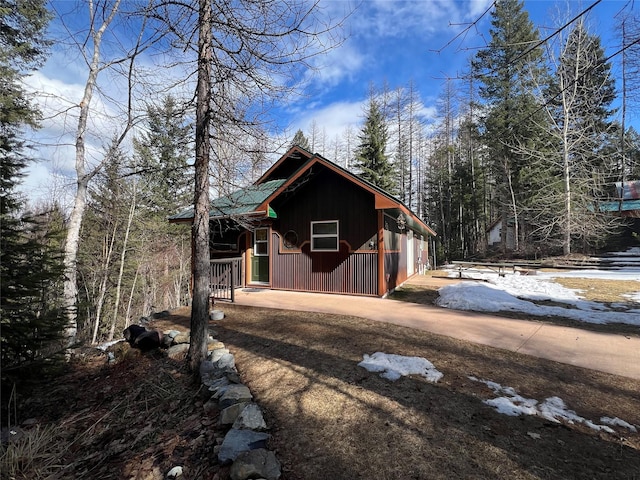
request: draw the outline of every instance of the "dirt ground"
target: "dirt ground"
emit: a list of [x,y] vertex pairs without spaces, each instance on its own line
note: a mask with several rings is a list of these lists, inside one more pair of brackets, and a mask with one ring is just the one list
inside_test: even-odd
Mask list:
[[[640,467],[640,436],[618,428],[615,435],[596,432],[580,424],[558,424],[536,417],[510,417],[499,414],[482,402],[494,395],[485,385],[469,380],[470,375],[514,388],[521,396],[541,400],[556,395],[581,416],[598,422],[602,416],[617,417],[640,426],[640,382],[608,375],[395,326],[346,317],[278,311],[265,312],[252,308],[224,308],[228,315],[218,335],[234,352],[242,376],[267,414],[274,436],[273,446],[285,467],[286,479],[344,479],[367,478],[394,479],[487,478],[638,478]],[[357,366],[363,356],[377,351],[428,358],[445,376],[435,385],[417,376],[390,382]]]
[[[470,375],[514,388],[519,395],[540,401],[556,395],[580,416],[599,424],[601,417],[617,417],[640,428],[640,382],[401,327],[352,317],[264,309],[218,304],[227,317],[215,326],[216,336],[235,354],[238,370],[264,412],[273,437],[270,445],[282,463],[284,480],[503,478],[516,479],[640,479],[640,434],[617,426],[614,434],[594,430],[581,423],[557,423],[534,416],[512,417],[500,414],[482,401],[496,397],[486,385],[469,379]],[[215,416],[202,416],[202,397],[183,365],[158,353],[144,356],[130,355],[122,361],[108,366],[103,356],[72,363],[66,374],[28,392],[26,402],[19,402],[19,419],[35,418],[37,430],[48,436],[39,462],[50,466],[37,471],[25,467],[11,478],[128,479],[160,479],[174,465],[184,466],[184,479],[227,479],[228,471],[217,466],[213,452],[217,434]],[[428,358],[445,376],[435,385],[416,375],[391,382],[358,366],[364,354],[379,352]],[[183,309],[154,324],[157,329],[188,329],[190,311]]]

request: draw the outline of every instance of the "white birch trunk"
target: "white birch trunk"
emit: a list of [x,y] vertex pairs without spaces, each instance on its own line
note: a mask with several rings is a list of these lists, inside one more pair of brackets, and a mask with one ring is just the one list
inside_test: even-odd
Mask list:
[[139,272],[140,266],[138,263],[134,277],[130,294],[127,306],[125,317],[125,323],[124,328],[126,329],[131,323],[131,309],[134,296],[135,289]]
[[[87,174],[85,147],[85,141],[90,105],[100,69],[100,50],[102,37],[106,29],[113,19],[119,6],[120,0],[116,0],[110,13],[98,30],[92,31],[93,53],[89,66],[89,72],[81,102],[76,134],[75,151],[75,167],[77,179],[74,205],[69,220],[65,245],[64,260],[65,275],[64,288],[64,303],[67,309],[67,325],[65,329],[65,335],[67,346],[74,344],[78,329],[77,318],[77,260],[80,232],[86,206],[88,183],[97,172],[95,169]],[[95,19],[94,4],[92,0],[88,3],[92,26]]]
[[104,260],[97,302],[96,311],[96,316],[92,336],[92,345],[97,344],[97,338],[100,322],[102,318],[102,311],[106,294],[109,275],[109,268],[111,263],[117,231],[117,223],[114,223],[113,230],[111,237],[105,239],[105,245]]

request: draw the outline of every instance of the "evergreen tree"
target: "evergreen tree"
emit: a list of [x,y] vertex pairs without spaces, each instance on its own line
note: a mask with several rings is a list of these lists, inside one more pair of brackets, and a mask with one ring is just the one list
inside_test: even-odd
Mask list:
[[135,167],[147,193],[144,203],[149,210],[166,219],[166,216],[190,204],[193,200],[193,191],[191,182],[192,170],[191,160],[192,153],[191,127],[187,121],[185,112],[173,96],[166,96],[160,105],[147,105],[148,122],[147,131],[134,141],[135,157]]
[[308,151],[310,151],[310,147],[308,139],[305,136],[303,132],[299,129],[295,134],[293,139],[290,145],[290,147],[298,146]]
[[58,351],[54,341],[60,339],[65,323],[64,312],[60,293],[62,289],[63,272],[60,235],[63,231],[58,228],[52,229],[48,220],[56,211],[33,215],[27,215],[21,218],[2,212],[2,234],[0,238],[0,268],[1,362],[5,371]]
[[[504,222],[515,221],[515,248],[519,249],[521,208],[526,205],[529,192],[524,177],[531,156],[527,152],[536,151],[545,140],[544,118],[537,95],[536,81],[542,74],[542,50],[534,45],[539,41],[538,31],[530,20],[521,0],[498,0],[492,15],[489,46],[477,53],[473,66],[480,84],[479,95],[486,103],[486,114],[483,120],[483,139],[488,148],[488,154],[492,161],[492,169],[497,185],[498,207]],[[506,249],[506,229],[502,230],[502,246]]]
[[79,315],[86,325],[91,327],[91,343],[96,343],[98,337],[102,337],[107,328],[107,319],[113,318],[113,286],[116,282],[117,258],[123,247],[122,243],[129,207],[133,194],[131,185],[133,180],[122,175],[123,167],[127,157],[116,147],[109,163],[96,175],[95,182],[89,190],[89,197],[82,228],[82,240],[78,254],[78,272],[81,285],[79,297]]
[[483,192],[487,190],[485,169],[482,156],[477,154],[475,150],[478,139],[477,127],[468,115],[461,123],[459,128],[456,148],[458,153],[454,178],[455,189],[459,204],[458,209],[460,217],[459,226],[461,250],[463,258],[483,251],[486,247],[486,234],[487,218]]
[[3,373],[11,367],[32,361],[47,353],[53,340],[59,338],[65,322],[61,305],[54,300],[62,295],[54,294],[62,279],[62,265],[59,251],[44,217],[20,213],[24,202],[15,190],[30,160],[26,154],[26,146],[21,137],[23,128],[36,126],[37,111],[31,104],[21,86],[21,79],[29,70],[37,67],[42,59],[47,46],[43,36],[49,17],[43,1],[15,1],[1,0],[0,5],[0,133],[0,218],[2,233],[0,237],[0,338]]
[[385,153],[388,137],[386,122],[378,101],[371,94],[365,121],[359,136],[359,145],[355,157],[356,167],[360,172],[361,177],[391,194],[397,193],[397,177],[393,166]]
[[38,112],[30,103],[21,85],[21,79],[27,71],[38,66],[49,43],[41,38],[49,18],[44,1],[0,0],[0,106],[0,152],[2,160],[0,164],[0,184],[3,206],[3,214],[16,211],[20,203],[13,190],[30,160],[24,154],[24,142],[20,139],[21,128],[32,127],[36,125]]
[[147,132],[134,141],[134,163],[139,185],[141,218],[144,222],[143,233],[147,247],[139,256],[141,276],[140,283],[145,286],[144,295],[141,299],[142,315],[148,315],[153,307],[166,309],[178,306],[181,298],[188,287],[188,279],[185,275],[184,266],[189,260],[190,249],[183,246],[189,244],[189,227],[182,225],[168,224],[167,217],[193,203],[193,153],[192,132],[184,111],[175,98],[168,95],[159,106],[150,105],[147,110],[148,116]]

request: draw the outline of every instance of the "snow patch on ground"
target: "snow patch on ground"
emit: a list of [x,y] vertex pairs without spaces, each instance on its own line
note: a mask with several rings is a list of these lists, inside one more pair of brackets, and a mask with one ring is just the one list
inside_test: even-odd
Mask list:
[[511,416],[530,415],[539,416],[553,422],[559,423],[563,421],[570,424],[581,423],[597,431],[605,431],[609,433],[615,433],[613,429],[606,425],[625,427],[633,432],[637,431],[636,427],[618,418],[602,417],[599,424],[580,416],[574,411],[569,409],[560,397],[554,396],[548,398],[541,402],[535,399],[522,397],[511,387],[504,387],[493,381],[479,379],[473,376],[468,376],[470,380],[484,384],[494,392],[498,397],[493,399],[485,400],[484,403],[496,409],[499,413]]
[[442,378],[443,374],[437,370],[433,364],[425,358],[419,357],[412,357],[376,352],[371,355],[364,354],[362,362],[358,363],[359,366],[371,372],[381,373],[381,377],[394,381],[403,376],[414,374],[421,375],[429,381],[435,383]]
[[[561,277],[594,278],[613,280],[636,280],[640,284],[640,258],[637,266],[628,266],[615,271],[582,270],[557,272],[540,272],[536,275],[522,275],[518,272],[501,276],[489,270],[471,269],[463,271],[465,277],[476,281],[458,283],[440,288],[436,304],[442,307],[461,310],[492,312],[505,311],[519,312],[535,316],[558,316],[584,322],[600,324],[617,323],[640,325],[640,309],[621,304],[608,306],[602,303],[583,300],[579,291],[566,288],[553,280]],[[640,302],[640,291],[626,295],[631,301]],[[626,256],[635,258],[640,249],[632,249],[622,253]],[[539,305],[534,301],[552,301],[563,305]],[[459,272],[451,270],[448,276],[457,277]],[[625,311],[619,310],[626,307]]]
[[629,423],[616,417],[613,418],[609,417],[601,417],[600,421],[601,423],[613,426],[618,426],[623,427],[628,429],[632,432],[637,433],[637,428],[633,425],[629,424]]

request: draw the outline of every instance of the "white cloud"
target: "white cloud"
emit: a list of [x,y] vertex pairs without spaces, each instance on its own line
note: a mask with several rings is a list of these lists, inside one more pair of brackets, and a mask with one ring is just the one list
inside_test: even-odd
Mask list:
[[454,35],[469,23],[475,21],[492,4],[493,0],[368,0],[361,3],[350,18],[348,24],[351,29],[351,34],[366,37],[400,37],[413,36],[418,32],[423,36],[425,41],[436,34],[447,34]]
[[[25,79],[25,86],[42,115],[39,129],[29,133],[28,141],[34,146],[36,163],[29,167],[21,189],[33,201],[48,198],[53,191],[73,192],[75,181],[75,141],[80,110],[79,106],[84,94],[88,68],[78,56],[71,58],[68,52],[55,50],[45,66]],[[98,81],[91,100],[85,140],[87,171],[103,160],[105,151],[112,139],[121,134],[126,123],[125,105],[127,88],[124,76],[112,71],[105,70],[99,74]],[[134,108],[141,112],[144,102],[151,98],[143,89],[150,87],[151,83],[140,83],[133,97],[137,104]],[[153,79],[156,86],[163,80],[156,70],[147,64],[140,67],[138,77],[155,72]],[[122,146],[125,151],[131,148],[129,137]],[[172,83],[164,78],[165,85]]]
[[316,109],[311,106],[306,107],[295,120],[292,126],[294,130],[301,129],[306,134],[310,131],[314,120],[320,129],[324,128],[327,139],[333,139],[336,135],[341,136],[348,125],[358,129],[363,120],[363,107],[366,103],[366,100],[349,102],[345,101],[335,102]]
[[402,37],[414,34],[416,29],[426,36],[440,30],[448,24],[442,20],[457,17],[457,8],[455,2],[448,0],[414,1],[395,0],[376,0],[363,3],[363,7],[359,8],[354,15],[354,26],[358,29],[360,34],[366,37]]
[[466,18],[473,21],[473,20],[484,13],[492,4],[494,0],[467,0],[462,3],[468,7],[466,14]]
[[[39,191],[54,175],[73,176],[75,167],[75,138],[78,122],[79,106],[85,87],[76,83],[66,83],[56,78],[50,78],[41,71],[34,74],[27,79],[27,88],[31,91],[35,103],[42,113],[41,128],[32,132],[29,140],[36,148],[36,157],[39,163],[31,168],[25,186],[29,185],[30,189],[37,185]],[[101,160],[106,145],[118,127],[117,115],[113,114],[113,109],[102,101],[100,96],[95,95],[92,101],[86,139],[86,157],[90,164]]]
[[312,85],[314,90],[325,90],[335,86],[345,79],[352,79],[357,72],[361,70],[367,61],[366,54],[359,50],[351,40],[337,48],[330,50],[325,54],[318,56],[314,58],[314,68],[308,71],[306,76],[306,81]]

